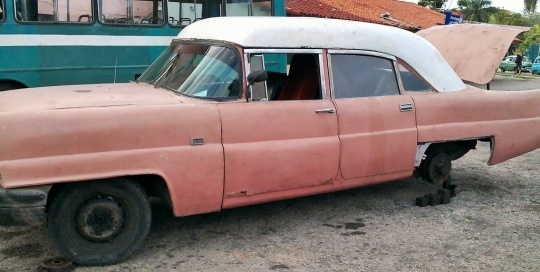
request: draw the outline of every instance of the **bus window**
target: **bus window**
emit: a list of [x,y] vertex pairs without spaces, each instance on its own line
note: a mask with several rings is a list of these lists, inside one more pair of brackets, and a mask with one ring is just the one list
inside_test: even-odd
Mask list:
[[16,0],[16,20],[23,22],[51,22],[74,23],[89,23],[93,22],[92,13],[92,0],[42,0],[38,1],[32,0]]
[[271,7],[271,0],[227,0],[226,11],[226,16],[272,16]]
[[168,24],[175,26],[185,26],[190,24],[198,20],[206,18],[215,17],[220,17],[222,14],[222,0],[168,0]]
[[105,24],[136,25],[140,24],[155,25],[161,25],[164,23],[163,16],[163,2],[160,0],[130,0],[106,1],[100,0],[100,22]]
[[3,13],[3,0],[0,0],[0,20],[1,22],[4,18]]

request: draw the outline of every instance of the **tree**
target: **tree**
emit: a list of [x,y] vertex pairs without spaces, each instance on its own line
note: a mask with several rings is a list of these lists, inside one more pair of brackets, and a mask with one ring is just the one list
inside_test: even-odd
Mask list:
[[531,30],[525,33],[524,36],[523,42],[519,45],[519,49],[518,50],[522,52],[525,52],[527,48],[529,48],[531,45],[540,44],[540,25],[534,25],[531,29]]
[[433,10],[440,10],[444,8],[446,3],[449,0],[420,0],[417,4],[426,7],[428,7]]
[[537,0],[524,0],[525,10],[525,11],[530,12],[534,12],[536,9],[537,4]]
[[491,14],[489,17],[488,23],[493,24],[509,25],[520,26],[531,26],[535,24],[532,23],[532,19],[528,17],[524,17],[522,14],[509,11],[505,9],[495,8],[497,11]]
[[492,2],[488,0],[459,0],[457,4],[458,4],[458,10],[464,14],[464,19],[470,21],[484,22],[488,22],[492,14],[496,13],[499,9],[491,6]]

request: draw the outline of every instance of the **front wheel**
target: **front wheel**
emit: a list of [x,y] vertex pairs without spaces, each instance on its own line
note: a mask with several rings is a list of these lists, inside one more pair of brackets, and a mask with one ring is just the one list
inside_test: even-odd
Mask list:
[[130,257],[138,248],[148,234],[151,223],[151,211],[149,201],[147,196],[140,186],[126,179],[114,179],[105,181],[87,182],[69,184],[62,188],[58,194],[53,198],[48,213],[48,231],[54,243],[64,256],[81,265],[106,265],[118,263]]
[[503,68],[499,68],[501,69],[501,73],[502,71],[503,73],[507,71]]

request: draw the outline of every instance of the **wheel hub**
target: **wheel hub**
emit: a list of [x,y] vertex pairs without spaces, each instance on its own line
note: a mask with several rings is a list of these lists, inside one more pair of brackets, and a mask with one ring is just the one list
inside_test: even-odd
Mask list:
[[451,158],[447,154],[443,153],[435,154],[434,157],[430,160],[428,166],[427,164],[428,170],[428,179],[435,183],[441,183],[445,181],[450,176],[451,168]]
[[115,238],[123,229],[125,222],[125,212],[121,204],[112,197],[97,196],[86,201],[79,207],[76,216],[76,226],[78,231],[85,239],[96,242],[108,242]]

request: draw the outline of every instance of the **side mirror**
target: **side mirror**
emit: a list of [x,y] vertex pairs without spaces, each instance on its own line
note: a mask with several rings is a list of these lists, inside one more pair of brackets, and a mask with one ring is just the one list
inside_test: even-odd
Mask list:
[[247,78],[248,82],[248,85],[252,85],[257,82],[259,82],[266,81],[268,78],[268,74],[266,70],[259,70],[261,71],[256,71],[249,74]]

